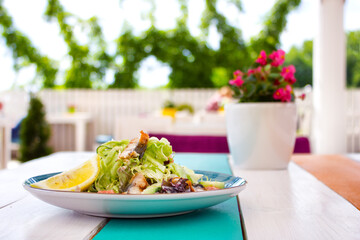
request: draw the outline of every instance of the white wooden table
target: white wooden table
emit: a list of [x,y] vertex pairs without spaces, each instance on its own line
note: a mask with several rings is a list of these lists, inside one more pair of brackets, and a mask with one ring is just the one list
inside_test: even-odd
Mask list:
[[6,168],[8,162],[10,161],[11,157],[11,126],[9,122],[6,118],[0,117],[0,169]]
[[78,153],[71,152],[67,153],[59,153],[23,164],[15,170],[4,170],[0,171],[0,216],[1,221],[0,228],[0,239],[18,240],[23,239],[33,240],[38,239],[89,239],[108,221],[104,218],[92,217],[61,209],[45,203],[37,199],[25,191],[22,186],[22,182],[30,177],[45,173],[61,171],[74,167],[93,156],[94,153]]
[[47,121],[51,124],[70,124],[74,125],[75,129],[75,150],[78,151],[85,151],[86,147],[86,128],[87,124],[91,122],[92,118],[91,114],[83,112],[77,112],[73,113],[68,113],[52,115],[48,115],[47,117]]
[[240,194],[240,205],[244,221],[247,234],[249,239],[349,239],[360,239],[360,211],[342,197],[297,165],[291,162],[289,166],[288,170],[278,171],[252,171],[233,168],[233,174],[245,178],[248,182],[247,189]]
[[[234,174],[244,177],[248,182],[248,186],[239,196],[241,209],[248,239],[350,239],[360,239],[360,212],[352,205],[294,163],[290,163],[289,169],[282,171],[243,171],[233,167]],[[63,152],[26,163],[13,170],[0,170],[0,239],[12,240],[33,239],[91,239],[108,221],[104,218],[94,217],[83,215],[47,204],[35,198],[24,190],[21,185],[24,180],[30,177],[45,173],[61,171],[71,168],[90,158],[95,153],[81,152]]]

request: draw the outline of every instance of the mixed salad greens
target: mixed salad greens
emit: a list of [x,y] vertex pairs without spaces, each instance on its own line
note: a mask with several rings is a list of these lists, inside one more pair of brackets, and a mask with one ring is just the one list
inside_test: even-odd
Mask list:
[[97,153],[100,158],[100,171],[98,176],[88,190],[89,192],[108,193],[139,194],[169,193],[188,192],[203,191],[224,188],[224,183],[221,182],[199,181],[203,176],[186,167],[174,163],[172,147],[166,138],[159,139],[155,137],[150,137],[142,131],[140,137],[132,140],[110,141],[103,144],[97,148]]

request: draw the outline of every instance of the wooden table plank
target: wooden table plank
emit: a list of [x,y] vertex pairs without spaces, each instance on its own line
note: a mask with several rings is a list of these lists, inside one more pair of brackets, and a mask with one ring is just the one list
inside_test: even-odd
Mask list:
[[5,206],[25,197],[28,194],[21,186],[22,183],[21,176],[14,173],[10,171],[6,170],[7,171],[0,171],[0,209]]
[[46,173],[62,171],[75,167],[93,156],[93,152],[65,152],[58,153],[22,164],[18,168],[11,170],[4,170],[0,171],[0,217],[1,221],[0,230],[0,239],[61,239],[91,239],[97,232],[101,228],[105,225],[107,219],[83,215],[75,212],[50,205],[34,197],[24,190],[22,186],[23,181],[30,177]]
[[292,161],[306,171],[312,174],[313,176],[352,204],[360,211],[360,162],[355,161],[346,156],[340,155],[314,155],[303,154],[299,155],[292,156]]
[[233,168],[234,174],[243,177],[249,182],[246,190],[239,194],[241,208],[245,224],[248,239],[350,239],[359,239],[360,233],[360,212],[352,205],[322,183],[294,163],[290,163],[288,170],[278,171],[257,171],[243,170],[239,169],[232,164]]
[[29,239],[58,240],[66,239],[67,240],[91,239],[96,232],[106,224],[107,219],[79,214],[75,212],[56,207],[41,201],[30,195],[12,204],[6,206],[0,209],[0,219],[2,219],[0,226],[0,239],[15,240]]
[[34,176],[53,172],[57,172],[67,170],[72,168],[80,164],[95,154],[92,152],[61,152],[63,153],[58,153],[22,164],[18,168],[10,170],[0,170],[0,209],[5,206],[26,196],[27,192],[23,189],[22,184],[25,180],[29,178]]

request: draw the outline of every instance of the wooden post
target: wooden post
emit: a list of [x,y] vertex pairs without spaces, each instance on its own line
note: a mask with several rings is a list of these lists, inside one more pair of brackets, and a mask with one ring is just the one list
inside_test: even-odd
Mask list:
[[346,152],[346,85],[346,73],[345,69],[346,63],[346,45],[343,16],[344,0],[318,0],[319,11],[317,31],[314,41],[313,89],[313,105],[314,109],[312,133],[313,152],[320,154],[340,154]]

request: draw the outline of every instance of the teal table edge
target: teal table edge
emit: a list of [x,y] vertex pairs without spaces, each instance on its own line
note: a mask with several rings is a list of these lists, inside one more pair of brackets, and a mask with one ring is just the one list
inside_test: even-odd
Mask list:
[[[213,207],[198,210],[194,212],[182,215],[169,217],[141,219],[110,219],[108,223],[94,236],[93,240],[122,239],[130,239],[134,240],[139,239],[153,240],[169,239],[173,240],[182,239],[191,240],[208,239],[236,239],[240,240],[244,239],[244,235],[243,222],[240,215],[240,207],[237,196]],[[177,153],[174,159],[176,163],[183,165],[195,170],[215,171],[228,174],[232,174],[230,166],[228,162],[228,154],[184,153]]]

